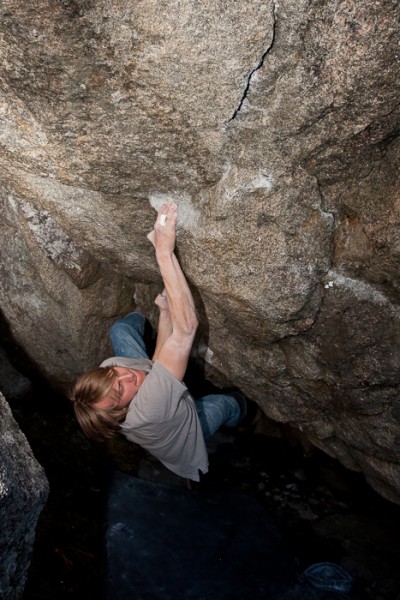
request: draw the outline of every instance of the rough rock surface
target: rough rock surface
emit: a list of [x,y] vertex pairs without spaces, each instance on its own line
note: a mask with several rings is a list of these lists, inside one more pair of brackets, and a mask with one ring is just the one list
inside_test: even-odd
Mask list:
[[36,523],[48,495],[48,483],[43,470],[34,457],[26,439],[20,430],[12,415],[10,408],[3,395],[0,393],[0,556],[0,597],[4,600],[15,600],[21,597],[27,577],[35,534]]
[[210,379],[238,386],[274,420],[289,423],[310,441],[352,469],[363,471],[370,484],[387,498],[400,503],[399,316],[399,116],[399,5],[397,0],[297,0],[232,2],[100,0],[25,3],[21,0],[4,0],[0,6],[1,64],[0,148],[1,307],[17,340],[54,384],[64,389],[76,374],[108,354],[105,331],[111,320],[139,302],[147,311],[160,284],[153,255],[145,236],[153,224],[155,208],[165,196],[176,199],[181,213],[178,246],[182,263],[195,291],[202,323],[196,353]]

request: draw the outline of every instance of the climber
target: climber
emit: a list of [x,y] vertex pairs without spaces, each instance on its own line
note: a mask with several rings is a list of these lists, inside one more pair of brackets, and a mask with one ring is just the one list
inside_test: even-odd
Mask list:
[[163,292],[156,297],[155,303],[160,311],[155,349],[151,361],[147,355],[143,339],[145,319],[141,313],[134,312],[115,322],[110,329],[110,339],[116,356],[106,360],[98,367],[82,375],[74,384],[71,394],[76,417],[85,434],[90,438],[99,441],[107,439],[119,433],[143,447],[174,473],[189,480],[200,481],[199,472],[206,473],[208,469],[208,460],[205,440],[222,426],[235,427],[246,415],[246,401],[240,393],[212,394],[194,401],[183,381],[193,341],[198,324],[192,294],[174,252],[176,231],[177,209],[175,203],[164,203],[159,211],[154,228],[148,237],[155,249],[156,258],[164,286]]

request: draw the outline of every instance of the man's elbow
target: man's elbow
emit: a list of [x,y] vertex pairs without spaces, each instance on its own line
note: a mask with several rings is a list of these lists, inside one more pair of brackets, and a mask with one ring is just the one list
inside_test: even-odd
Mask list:
[[196,333],[198,326],[199,326],[199,322],[196,315],[194,313],[193,316],[187,321],[186,328],[186,334],[189,336],[194,337]]
[[199,322],[195,312],[185,319],[184,323],[181,323],[179,328],[180,330],[180,334],[185,337],[193,339],[196,334],[197,329],[199,325]]
[[179,324],[179,326],[175,326],[169,339],[169,341],[181,350],[185,348],[188,353],[190,351],[199,324],[196,316],[192,318],[188,319],[183,323]]

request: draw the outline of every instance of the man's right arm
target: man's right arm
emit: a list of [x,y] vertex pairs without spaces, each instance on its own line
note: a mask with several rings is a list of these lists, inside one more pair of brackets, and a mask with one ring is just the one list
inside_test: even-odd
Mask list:
[[164,204],[159,211],[155,226],[149,237],[155,248],[157,261],[163,281],[168,302],[172,331],[158,353],[157,360],[181,381],[185,373],[193,341],[198,324],[193,298],[185,277],[174,253],[176,221],[176,204]]

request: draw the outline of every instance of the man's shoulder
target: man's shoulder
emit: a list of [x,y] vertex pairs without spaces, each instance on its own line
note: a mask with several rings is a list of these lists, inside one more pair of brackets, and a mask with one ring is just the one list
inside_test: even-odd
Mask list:
[[176,389],[182,390],[182,392],[187,389],[185,384],[181,381],[170,371],[161,363],[157,359],[153,365],[151,376],[151,380],[156,380],[161,381],[163,385],[167,385],[171,386]]
[[181,398],[189,393],[185,384],[179,380],[160,363],[156,360],[151,371],[144,380],[133,399],[131,409],[140,411],[145,414],[154,421],[166,418],[170,411],[179,404]]
[[153,364],[150,359],[142,358],[132,359],[134,358],[120,357],[112,357],[107,359],[100,364],[100,367],[113,367],[111,366],[123,367],[150,372],[152,369]]

